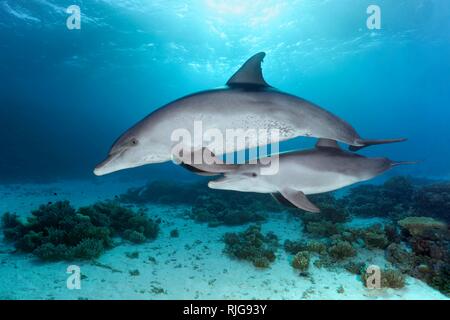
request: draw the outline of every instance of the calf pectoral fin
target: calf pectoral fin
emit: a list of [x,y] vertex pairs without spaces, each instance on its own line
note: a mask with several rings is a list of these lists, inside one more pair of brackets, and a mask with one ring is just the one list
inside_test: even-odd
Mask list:
[[320,209],[311,202],[309,200],[303,192],[291,189],[282,189],[284,190],[280,190],[280,194],[290,203],[296,207],[304,210],[310,212],[316,213],[320,212]]
[[288,207],[297,208],[297,206],[296,206],[284,197],[281,193],[277,192],[278,193],[271,193],[272,197],[280,204]]

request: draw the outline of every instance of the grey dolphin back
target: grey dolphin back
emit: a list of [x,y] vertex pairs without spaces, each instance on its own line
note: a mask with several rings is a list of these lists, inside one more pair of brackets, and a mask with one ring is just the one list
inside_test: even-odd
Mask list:
[[262,72],[261,64],[265,56],[265,52],[261,52],[254,55],[246,61],[236,73],[230,78],[226,84],[229,86],[244,85],[249,85],[264,86],[271,87],[264,79]]

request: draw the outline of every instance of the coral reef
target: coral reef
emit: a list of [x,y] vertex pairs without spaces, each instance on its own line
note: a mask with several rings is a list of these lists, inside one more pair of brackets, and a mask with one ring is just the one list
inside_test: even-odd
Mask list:
[[384,249],[392,242],[397,241],[397,230],[392,228],[385,225],[384,226],[380,224],[376,224],[365,228],[351,230],[355,238],[360,239],[364,242],[365,247],[369,249],[373,249],[377,248],[380,249]]
[[307,246],[305,242],[294,240],[296,241],[289,240],[285,240],[284,245],[284,250],[289,253],[292,254],[296,254],[297,252],[305,250]]
[[[263,202],[259,201],[255,201],[252,194],[246,194],[230,191],[228,192],[215,192],[199,197],[191,208],[190,217],[194,220],[202,223],[206,222],[211,227],[222,225],[239,225],[254,222],[259,222],[265,220],[263,213],[268,211]],[[266,199],[270,202],[271,202],[271,199]]]
[[316,221],[328,221],[334,223],[343,223],[349,220],[349,214],[347,210],[344,205],[346,203],[342,200],[334,198],[336,197],[331,193],[324,193],[310,196],[311,201],[317,205],[321,209],[320,214],[310,213],[304,213],[308,217],[303,220]]
[[78,209],[73,208],[68,201],[62,201],[52,204],[42,205],[29,216],[27,222],[23,223],[14,215],[7,213],[3,215],[2,220],[3,232],[7,240],[14,242],[17,249],[24,252],[31,253],[43,260],[53,261],[64,260],[92,259],[99,256],[107,249],[113,246],[112,236],[120,236],[133,242],[140,242],[156,238],[159,228],[158,224],[146,217],[143,212],[136,213],[131,210],[118,205],[112,202],[103,202]]
[[413,198],[413,205],[415,210],[415,214],[419,215],[432,216],[444,220],[448,223],[450,223],[450,183],[449,182],[445,183],[437,183],[423,186],[416,191]]
[[390,179],[381,185],[371,185],[365,184],[352,188],[349,192],[343,199],[344,205],[350,214],[356,216],[388,216],[392,217],[396,216],[400,216],[408,212],[414,195],[414,187],[410,179],[411,178],[399,176]]
[[408,217],[398,222],[403,231],[404,239],[407,246],[394,245],[390,244],[386,251],[386,257],[391,263],[404,272],[412,276],[422,280],[444,293],[450,296],[450,233],[446,224],[428,217]]
[[317,237],[329,237],[340,233],[341,229],[340,230],[340,225],[327,221],[318,221],[316,222],[310,222],[306,223],[305,227],[305,231],[312,236]]
[[142,187],[132,188],[128,189],[126,193],[119,196],[119,201],[126,203],[139,204],[155,203],[170,204],[193,204],[199,196],[208,194],[207,184],[202,182],[181,184],[163,180],[154,180],[156,181],[151,181]]
[[259,222],[265,219],[263,213],[270,212],[279,212],[287,209],[276,202],[268,194],[242,193],[230,191],[216,190],[213,193],[207,186],[207,181],[187,183],[182,184],[165,181],[153,181],[142,187],[129,189],[126,193],[119,196],[119,201],[126,203],[131,203],[139,205],[150,203],[177,204],[183,204],[192,206],[189,216],[194,220],[201,223],[208,223],[209,226],[214,227],[220,225],[239,225],[254,222]]
[[246,260],[252,262],[255,267],[262,268],[266,268],[270,266],[270,263],[274,262],[276,257],[275,255],[278,245],[278,240],[277,236],[270,232],[265,235],[261,233],[261,229],[260,225],[251,225],[245,231],[238,233],[226,233],[223,239],[225,243],[225,247],[224,252],[231,257],[241,260]]
[[398,176],[390,179],[381,185],[375,185],[365,184],[352,188],[342,200],[342,204],[351,215],[358,216],[385,216],[396,220],[412,215],[428,216],[441,219],[450,223],[450,182],[430,183],[428,180],[426,184],[417,184],[415,180],[409,177]]

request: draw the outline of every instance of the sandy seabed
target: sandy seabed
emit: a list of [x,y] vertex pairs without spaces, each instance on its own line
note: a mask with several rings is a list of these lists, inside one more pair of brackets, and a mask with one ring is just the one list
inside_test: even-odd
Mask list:
[[[289,255],[281,248],[277,251],[277,260],[266,270],[256,269],[251,263],[231,259],[223,253],[224,244],[221,240],[223,233],[241,231],[248,226],[210,228],[205,224],[196,223],[186,218],[187,206],[148,205],[148,214],[152,217],[158,216],[163,220],[160,234],[156,240],[138,245],[120,241],[116,247],[108,251],[95,261],[43,263],[31,255],[13,253],[15,247],[0,240],[0,299],[448,299],[446,296],[419,280],[407,276],[405,289],[370,290],[364,287],[359,277],[343,270],[333,271],[311,265],[309,276],[301,276],[291,267]],[[76,207],[91,204],[97,201],[109,199],[126,191],[130,186],[142,186],[145,181],[131,182],[110,180],[102,182],[92,181],[68,181],[46,184],[0,185],[0,213],[14,212],[24,217],[29,216],[32,210],[49,201],[68,200]],[[262,233],[273,231],[279,238],[281,244],[287,239],[293,240],[301,238],[301,221],[287,214],[273,213],[262,226]],[[72,264],[79,265],[82,274],[81,289],[71,290],[67,288],[67,267]],[[382,250],[358,252],[365,261],[382,266],[387,265]],[[363,226],[374,222],[369,219],[358,219],[350,223]],[[179,237],[171,237],[169,232],[174,229],[179,230]],[[139,252],[138,258],[130,258],[127,253]]]

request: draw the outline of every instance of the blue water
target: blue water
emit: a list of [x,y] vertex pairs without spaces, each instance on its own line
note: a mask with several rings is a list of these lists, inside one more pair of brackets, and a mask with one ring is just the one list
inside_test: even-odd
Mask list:
[[[92,177],[93,166],[103,157],[116,137],[154,109],[185,94],[223,85],[246,58],[259,51],[267,52],[263,67],[266,80],[273,86],[315,102],[351,123],[366,138],[409,137],[409,142],[369,148],[362,153],[402,160],[422,160],[419,166],[398,169],[397,173],[441,177],[450,175],[450,127],[448,123],[450,116],[450,2],[442,0],[376,1],[381,9],[381,30],[369,30],[366,26],[366,8],[374,1],[224,1],[212,0],[187,2],[177,1],[117,0],[77,1],[47,0],[0,0],[0,134],[2,141],[0,164],[0,181],[48,180],[76,177]],[[186,174],[171,164],[150,166],[118,173],[125,176],[159,175],[162,169]],[[81,7],[81,30],[68,30],[65,23],[69,15],[64,11],[71,3]],[[304,138],[287,146],[297,147],[313,143]]]
[[[427,178],[450,180],[450,0],[219,0],[185,1],[151,0],[0,0],[0,212],[2,219],[0,237],[0,263],[3,282],[0,286],[0,299],[45,299],[116,298],[183,299],[262,298],[285,299],[365,299],[375,297],[364,291],[362,278],[337,265],[341,269],[324,270],[311,263],[309,279],[291,267],[294,252],[282,249],[285,240],[317,240],[327,245],[326,255],[355,228],[367,228],[380,223],[403,234],[374,249],[361,238],[349,240],[359,253],[343,261],[367,262],[384,265],[388,244],[395,243],[420,256],[439,277],[434,284],[446,297],[423,282],[407,279],[407,289],[384,294],[380,298],[421,299],[448,298],[448,243],[440,238],[420,243],[431,250],[420,249],[396,222],[408,215],[424,215],[448,221],[449,185],[421,186]],[[265,80],[274,87],[314,102],[350,123],[362,137],[369,139],[408,138],[407,142],[369,147],[359,152],[364,155],[419,162],[414,165],[397,167],[371,182],[379,182],[396,175],[414,175],[414,188],[401,179],[392,179],[390,184],[360,190],[345,205],[331,198],[316,199],[325,208],[316,223],[311,216],[281,209],[267,195],[243,194],[208,189],[204,181],[191,183],[197,176],[170,162],[139,167],[100,177],[93,176],[93,168],[104,158],[116,138],[138,121],[164,104],[191,93],[224,85],[245,60],[260,51],[267,52],[262,68]],[[106,199],[120,199],[112,204],[147,209],[146,215],[156,221],[160,230],[157,237],[134,242],[146,220],[138,220],[122,234],[110,226],[107,231],[120,238],[117,246],[79,261],[87,280],[83,280],[84,291],[66,290],[68,256],[85,240],[100,234],[84,224],[94,219],[98,209],[91,211],[92,217],[65,208],[57,201],[68,200],[75,209]],[[263,271],[255,268],[255,260],[238,261],[226,250],[225,232],[243,232],[252,223],[262,223],[262,233],[274,232],[280,240],[275,262]],[[83,239],[61,248],[57,262],[43,259],[53,251],[47,242],[25,249],[19,245],[32,232],[43,242],[54,228],[33,218],[19,228],[7,212],[17,212],[19,221],[26,221],[42,203],[50,203],[34,215],[71,217],[57,226],[64,236],[83,223]],[[369,29],[366,24],[368,5],[377,4],[381,10],[381,29]],[[66,25],[69,5],[77,5],[81,10],[81,30],[69,30]],[[281,150],[309,148],[316,139],[301,137],[282,143]],[[123,223],[133,224],[111,208],[108,217],[100,214],[97,224],[107,223],[113,215]],[[367,230],[380,242],[392,229]],[[346,225],[332,236],[320,234],[320,227],[331,228]],[[420,266],[413,265],[405,274],[421,280]],[[61,241],[72,242],[72,238],[59,236],[52,240],[59,246]],[[134,251],[140,251],[140,258],[129,258]],[[349,190],[345,189],[335,193],[339,197]],[[152,184],[142,187],[146,182],[160,179]],[[309,249],[314,260],[320,257]],[[261,210],[264,215],[263,220],[257,217]]]

